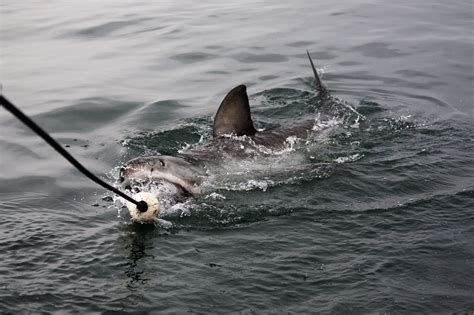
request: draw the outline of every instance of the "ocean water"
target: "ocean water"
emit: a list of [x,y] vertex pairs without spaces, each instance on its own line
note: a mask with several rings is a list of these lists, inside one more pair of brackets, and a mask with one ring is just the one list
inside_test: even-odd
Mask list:
[[258,128],[281,126],[298,119],[317,116],[320,108],[305,50],[310,51],[326,86],[339,103],[355,109],[359,114],[336,124],[308,142],[301,142],[273,154],[272,162],[256,160],[233,164],[232,172],[210,182],[203,197],[166,206],[156,224],[132,224],[126,210],[115,197],[85,178],[2,108],[0,114],[0,313],[179,313],[451,314],[474,314],[474,10],[472,1],[300,1],[135,1],[3,1],[0,5],[1,84],[3,93],[68,149],[81,162],[109,183],[117,183],[117,169],[130,158],[151,154],[172,154],[210,142],[212,118],[226,92],[238,84],[247,84],[254,120]]

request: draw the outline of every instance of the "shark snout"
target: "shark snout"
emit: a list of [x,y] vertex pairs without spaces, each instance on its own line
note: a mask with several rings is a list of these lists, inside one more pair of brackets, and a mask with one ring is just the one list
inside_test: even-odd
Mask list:
[[126,168],[122,166],[119,172],[119,181],[120,185],[123,189],[130,190],[131,190],[131,182],[128,176],[127,175]]
[[122,166],[119,172],[119,183],[121,183],[122,184],[125,180],[124,174],[125,170],[124,166],[123,168]]
[[144,162],[139,159],[135,159],[128,162],[121,167],[119,173],[119,182],[122,188],[129,190],[131,190],[131,185],[135,182],[142,182],[148,180],[152,178],[152,172],[153,168],[148,163]]

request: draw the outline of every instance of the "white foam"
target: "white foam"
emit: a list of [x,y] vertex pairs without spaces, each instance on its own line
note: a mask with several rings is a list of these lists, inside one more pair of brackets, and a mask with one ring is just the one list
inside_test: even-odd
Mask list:
[[339,157],[334,160],[334,161],[339,164],[345,163],[352,162],[356,161],[362,158],[363,156],[363,154],[355,153],[357,154],[349,155],[351,156]]
[[217,192],[213,192],[211,193],[210,194],[205,196],[205,199],[222,200],[224,200],[227,198],[224,195],[216,193]]

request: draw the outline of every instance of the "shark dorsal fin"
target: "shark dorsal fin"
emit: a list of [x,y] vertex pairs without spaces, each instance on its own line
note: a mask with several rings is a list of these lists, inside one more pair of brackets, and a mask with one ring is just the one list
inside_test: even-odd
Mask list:
[[324,85],[323,84],[318,74],[311,57],[309,52],[307,49],[307,54],[313,71],[315,79],[315,83],[316,89],[320,96],[323,96],[328,94],[328,92]]
[[256,132],[252,122],[248,98],[245,85],[239,85],[231,90],[222,101],[214,119],[213,128],[213,134],[215,138],[226,134],[234,134],[239,136],[246,135],[254,135]]

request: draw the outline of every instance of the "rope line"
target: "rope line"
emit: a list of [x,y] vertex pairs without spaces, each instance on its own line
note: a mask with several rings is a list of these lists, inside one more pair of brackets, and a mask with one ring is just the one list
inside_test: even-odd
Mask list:
[[56,141],[45,131],[26,115],[7,99],[2,95],[0,95],[0,103],[12,114],[32,130],[69,162],[79,171],[84,175],[107,190],[111,191],[137,206],[137,209],[141,212],[146,212],[148,206],[145,201],[137,201],[109,184],[105,182],[92,173],[80,163]]

